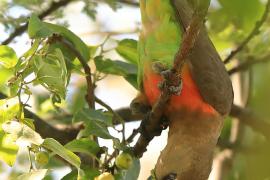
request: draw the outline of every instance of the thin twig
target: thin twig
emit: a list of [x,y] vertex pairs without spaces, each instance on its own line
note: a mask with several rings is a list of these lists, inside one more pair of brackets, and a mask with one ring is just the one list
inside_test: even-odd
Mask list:
[[122,138],[124,143],[126,142],[125,135],[125,122],[123,118],[115,111],[107,104],[97,97],[95,95],[95,101],[99,104],[104,107],[116,117],[118,122],[121,123],[122,127],[122,131],[121,129],[122,134]]
[[195,10],[191,21],[185,33],[183,38],[182,45],[179,50],[175,57],[174,64],[173,68],[171,69],[169,77],[165,79],[163,84],[167,86],[162,89],[161,94],[159,98],[153,107],[149,115],[144,121],[147,121],[147,124],[141,124],[141,130],[143,131],[136,144],[134,147],[134,153],[136,157],[141,157],[146,150],[146,148],[151,140],[157,135],[156,132],[157,129],[160,129],[161,124],[160,120],[166,105],[172,94],[170,90],[170,86],[180,86],[179,81],[181,74],[182,69],[188,55],[193,47],[197,37],[203,24],[205,16],[206,16],[210,1],[201,1],[201,3]]
[[255,60],[254,57],[249,57],[248,60],[229,70],[228,71],[229,75],[231,75],[238,72],[244,71],[250,68],[254,65],[257,64],[266,63],[270,61],[270,55],[265,55],[265,56],[259,59]]
[[266,5],[265,10],[260,20],[256,22],[256,23],[253,29],[250,33],[236,49],[231,52],[227,58],[225,58],[224,63],[227,64],[231,61],[233,57],[243,49],[255,36],[259,34],[261,26],[263,25],[266,20],[267,19],[270,8],[270,0],[268,0]]
[[78,50],[74,48],[74,46],[67,40],[61,36],[56,35],[52,37],[54,41],[55,40],[60,41],[64,45],[77,57],[81,64],[83,68],[86,75],[87,89],[86,101],[87,101],[89,108],[94,109],[95,105],[94,87],[94,85],[92,81],[91,74],[91,70],[89,65],[87,64],[88,60],[84,58]]
[[[68,4],[74,0],[62,0],[55,2],[55,1],[51,3],[50,7],[46,10],[42,12],[37,16],[41,19],[42,19],[46,17],[60,8],[67,5]],[[28,24],[27,22],[26,24],[25,24],[21,26],[16,28],[13,33],[9,34],[11,35],[0,44],[5,45],[7,45],[8,44],[18,36],[19,36],[25,32],[27,28]]]
[[[134,129],[132,133],[126,140],[127,143],[131,143],[139,132],[139,128],[135,129]],[[111,160],[117,156],[118,152],[118,151],[116,148],[113,153],[111,155],[104,163],[106,165],[108,165],[111,161]]]

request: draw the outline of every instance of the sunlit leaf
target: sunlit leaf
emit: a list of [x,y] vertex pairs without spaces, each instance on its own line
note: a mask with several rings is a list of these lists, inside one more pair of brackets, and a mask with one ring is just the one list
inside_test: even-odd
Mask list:
[[86,109],[86,108],[77,112],[74,116],[73,120],[74,124],[76,122],[84,121],[85,122],[94,121],[105,124],[105,125],[110,126],[112,125],[112,114],[108,112],[104,112],[100,110]]
[[83,138],[81,139],[77,139],[72,141],[65,145],[65,149],[66,148],[73,152],[78,152],[85,153],[89,155],[95,155],[100,151],[100,147],[99,146],[95,141],[91,140],[88,138]]
[[57,141],[51,138],[46,138],[43,143],[42,146],[50,150],[61,157],[74,166],[78,169],[80,168],[80,164],[81,164],[80,158],[75,154],[66,148]]
[[41,180],[45,177],[48,170],[49,169],[37,169],[39,170],[30,171],[32,172],[25,173],[17,177],[16,180]]
[[55,51],[48,53],[45,57],[40,55],[35,56],[34,62],[35,69],[35,73],[38,81],[46,88],[50,91],[54,93],[58,94],[63,98],[65,98],[66,93],[66,89],[68,82],[68,74],[65,61],[62,52],[58,49],[53,50]]
[[26,125],[22,123],[15,121],[9,121],[2,124],[2,127],[5,133],[10,134],[14,137],[16,137],[16,143],[19,145],[23,145],[27,143],[29,145],[33,144],[37,145],[41,145],[43,142],[44,141],[40,135],[32,129]]
[[138,62],[138,54],[137,45],[137,41],[132,39],[125,39],[121,41],[120,41],[116,49],[117,52],[126,60],[131,63],[136,65]]
[[45,26],[43,22],[39,19],[37,15],[33,14],[30,18],[29,20],[28,29],[28,34],[31,39],[44,38],[45,38],[53,34],[53,33],[50,29]]
[[17,56],[15,52],[12,48],[9,47],[4,45],[0,45],[0,65],[1,65],[6,68],[11,68],[15,66],[17,64],[18,60]]

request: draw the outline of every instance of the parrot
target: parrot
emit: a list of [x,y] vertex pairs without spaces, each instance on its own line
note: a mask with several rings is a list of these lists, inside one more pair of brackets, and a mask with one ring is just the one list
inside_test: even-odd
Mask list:
[[[207,33],[205,26],[203,26],[195,42],[194,46],[186,60],[181,73],[182,90],[179,95],[173,94],[164,109],[164,116],[168,119],[169,129],[168,138],[166,147],[162,151],[155,166],[154,172],[157,179],[163,179],[172,175],[181,180],[203,180],[207,179],[211,170],[214,150],[222,128],[224,118],[230,111],[233,101],[233,92],[231,80],[221,59]],[[133,101],[131,106],[140,104],[143,108],[154,106],[160,96],[161,92],[159,85],[163,79],[161,71],[170,69],[173,65],[175,56],[181,46],[183,36],[187,29],[191,20],[193,12],[193,6],[189,0],[140,0],[140,6],[142,26],[139,38],[138,47],[139,60],[138,61],[138,81],[140,88],[140,94]]]

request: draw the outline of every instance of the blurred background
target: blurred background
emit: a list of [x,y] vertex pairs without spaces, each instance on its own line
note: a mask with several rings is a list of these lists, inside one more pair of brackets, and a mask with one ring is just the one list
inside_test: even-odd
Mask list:
[[[263,0],[212,0],[206,22],[209,34],[216,48],[226,63],[226,67],[232,78],[235,96],[234,104],[239,109],[226,118],[221,136],[215,154],[212,172],[209,179],[214,180],[222,179],[227,180],[265,180],[270,179],[270,147],[269,143],[270,125],[270,26],[270,17],[268,19],[269,1]],[[123,60],[114,50],[120,40],[126,38],[137,40],[141,26],[140,21],[140,13],[138,1],[126,0],[13,0],[0,0],[0,43],[11,45],[19,57],[32,46],[28,36],[21,28],[31,13],[41,14],[44,21],[65,25],[91,47],[97,46],[103,43],[106,57],[116,60]],[[66,101],[61,104],[61,113],[56,112],[50,101],[48,92],[43,88],[39,86],[32,87],[33,95],[30,100],[31,110],[55,127],[62,128],[70,124],[72,117],[72,113],[85,102],[82,92],[85,87],[84,77],[73,74],[69,85]],[[121,76],[107,75],[97,85],[95,92],[98,97],[115,109],[127,108],[138,91]],[[147,151],[141,160],[140,180],[147,179],[156,162],[160,152],[166,144],[167,131],[164,131],[160,137],[156,137],[150,144]],[[22,149],[13,169],[0,161],[0,179],[9,179],[19,173],[29,170],[29,162],[25,150]],[[72,170],[60,161],[50,162],[50,167],[57,170],[47,179],[60,179]],[[7,82],[13,73],[0,66],[0,93],[7,94]],[[138,127],[141,122],[135,121],[127,124],[126,134],[131,134],[132,130]],[[105,146],[112,147],[112,142],[100,139],[100,143]],[[244,46],[233,57],[229,58],[231,52],[240,46]],[[112,130],[115,136],[121,136]],[[96,68],[92,65],[92,70]]]

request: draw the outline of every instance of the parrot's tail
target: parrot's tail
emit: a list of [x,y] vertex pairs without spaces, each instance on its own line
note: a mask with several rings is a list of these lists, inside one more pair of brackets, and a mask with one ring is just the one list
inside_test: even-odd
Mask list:
[[222,118],[217,116],[212,116],[206,115],[202,113],[198,113],[190,112],[182,110],[181,112],[173,113],[169,118],[170,120],[168,140],[167,145],[161,153],[155,168],[155,172],[158,179],[162,179],[170,174],[176,174],[178,180],[207,180],[211,170],[214,150],[215,147],[222,128],[223,122]]

